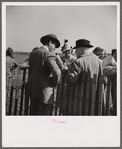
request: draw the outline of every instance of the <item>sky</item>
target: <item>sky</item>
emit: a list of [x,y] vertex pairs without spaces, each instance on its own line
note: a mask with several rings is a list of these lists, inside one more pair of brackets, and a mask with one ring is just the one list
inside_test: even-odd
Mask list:
[[60,41],[61,45],[55,52],[61,52],[61,48],[64,43],[64,39],[68,39],[69,44],[74,47],[76,43],[76,40],[81,39],[88,39],[93,46],[92,50],[98,46],[105,49],[109,54],[113,48],[117,48],[117,5],[82,5],[80,2],[80,5],[55,5],[35,5],[37,6],[31,5],[32,6],[11,5],[6,7],[6,48],[9,47],[13,48],[14,51],[27,52],[31,52],[34,47],[39,47],[43,45],[40,42],[40,38],[48,34],[55,34]]

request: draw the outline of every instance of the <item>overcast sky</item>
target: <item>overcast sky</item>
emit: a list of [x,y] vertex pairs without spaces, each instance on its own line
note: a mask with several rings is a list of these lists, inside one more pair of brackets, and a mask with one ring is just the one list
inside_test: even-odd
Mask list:
[[75,45],[76,40],[81,39],[88,39],[94,47],[93,49],[97,46],[98,46],[105,49],[106,51],[110,53],[113,48],[117,48],[117,6],[110,6],[106,5],[102,6],[80,6],[82,5],[74,6],[75,5],[69,6],[70,5],[64,6],[53,6],[55,5],[49,6],[18,6],[14,5],[16,6],[7,6],[6,9],[6,49],[7,47],[11,47],[16,51],[29,52],[35,47],[39,47],[43,44],[40,43],[40,38],[45,35],[48,34],[52,33],[56,35],[60,41],[61,43],[61,47],[55,50],[57,51],[55,52],[61,52],[61,48],[63,46],[64,40],[64,39],[68,39],[71,46],[74,47]]

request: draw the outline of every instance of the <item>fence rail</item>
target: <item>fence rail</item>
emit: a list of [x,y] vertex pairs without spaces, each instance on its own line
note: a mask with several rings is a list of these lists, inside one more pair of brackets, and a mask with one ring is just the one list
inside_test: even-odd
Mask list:
[[[54,101],[53,106],[52,115],[85,115],[83,116],[90,115],[110,115],[110,105],[111,99],[113,102],[113,106],[112,115],[117,115],[117,109],[116,104],[117,106],[116,89],[116,81],[111,81],[112,79],[108,77],[108,78],[105,77],[101,75],[97,78],[95,74],[93,79],[91,79],[89,74],[83,73],[81,75],[77,83],[73,84],[72,84],[67,81],[66,75],[65,72],[62,76],[60,83],[57,87],[58,88],[54,88]],[[24,68],[22,69],[18,68],[9,73],[7,70],[6,77],[6,115],[29,115],[30,109],[30,101],[31,103],[28,93],[28,76],[29,68]]]

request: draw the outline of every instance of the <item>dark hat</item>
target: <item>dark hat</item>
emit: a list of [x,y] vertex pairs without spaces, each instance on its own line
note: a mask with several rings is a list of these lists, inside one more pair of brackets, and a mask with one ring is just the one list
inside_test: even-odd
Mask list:
[[80,39],[76,41],[76,46],[72,49],[75,49],[79,47],[86,47],[90,48],[94,46],[90,45],[90,41],[85,39]]
[[8,47],[6,51],[6,54],[10,56],[10,54],[11,56],[13,52],[14,53],[13,49],[9,47]]
[[112,48],[111,53],[113,57],[114,53],[118,52],[117,51],[117,49],[113,49]]
[[98,51],[103,51],[103,49],[99,47],[96,47],[93,51],[93,53],[100,52]]
[[72,49],[72,48],[68,42],[68,40],[66,38],[64,41],[64,44],[61,50],[63,53]]
[[41,43],[44,44],[48,42],[50,40],[54,41],[56,44],[56,48],[60,47],[60,43],[56,36],[53,34],[49,34],[47,35],[42,37],[40,40]]

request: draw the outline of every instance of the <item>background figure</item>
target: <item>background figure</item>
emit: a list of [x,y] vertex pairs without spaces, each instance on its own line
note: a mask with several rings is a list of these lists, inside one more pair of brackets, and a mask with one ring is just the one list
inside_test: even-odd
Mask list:
[[[29,68],[29,58],[25,60],[24,63],[21,64],[21,68]],[[39,48],[37,47],[35,47],[32,51],[36,50],[37,49]]]
[[13,49],[9,47],[6,51],[6,62],[7,66],[10,65],[16,68],[18,66],[20,66],[19,63],[16,62],[14,58],[14,53]]
[[64,55],[64,57],[63,62],[65,66],[69,69],[74,61],[76,60],[76,57],[72,55],[72,50],[73,52],[72,48],[68,42],[68,41],[66,38],[64,41],[64,44],[61,50]]
[[117,53],[115,50],[114,53],[112,49],[111,54],[112,55],[111,59],[108,59],[110,60],[106,62],[104,67],[103,72],[105,76],[111,76],[116,75],[117,71]]
[[7,72],[9,77],[13,76],[12,75],[12,71],[16,68],[20,66],[20,64],[19,63],[15,61],[14,56],[14,52],[12,48],[8,47],[8,49],[6,51],[6,72]]
[[113,98],[117,98],[117,96],[115,97],[114,93],[116,92],[114,92],[116,89],[116,84],[115,86],[117,79],[117,50],[115,49],[111,51],[111,55],[112,55],[111,59],[107,62],[103,69],[103,72],[104,76],[109,77],[111,84],[111,91],[110,96],[111,96],[109,104],[110,109],[110,113],[111,115],[115,115],[116,113],[115,108],[114,110],[113,105],[114,99],[116,102],[116,99]]
[[21,68],[28,68],[29,66],[29,58],[25,60],[24,63],[21,64]]
[[56,57],[56,61],[58,65],[62,72],[66,71],[68,68],[64,65],[62,60],[61,59],[58,53],[56,53],[57,59]]
[[50,35],[43,36],[40,40],[43,45],[43,46],[34,50],[30,53],[29,60],[30,69],[29,78],[29,93],[31,100],[30,111],[30,115],[51,115],[53,100],[53,88],[59,83],[61,75],[61,72],[56,62],[56,56],[54,53],[55,48],[58,48],[60,45],[60,43],[56,36],[52,34],[48,34]]
[[78,79],[81,72],[86,72],[90,73],[91,78],[93,78],[93,74],[96,74],[98,76],[100,74],[102,74],[102,61],[94,54],[88,49],[94,46],[90,45],[90,41],[89,41],[85,39],[80,39],[76,41],[76,46],[74,47],[76,50],[77,58],[73,64],[73,67],[68,72],[67,77],[68,75],[67,79],[72,83],[75,83]]
[[[102,103],[104,103],[103,93],[104,89],[102,84],[101,89],[101,97],[102,95],[101,101],[98,101],[99,97],[98,96],[98,80],[99,76],[103,74],[102,62],[93,52],[92,53],[90,48],[94,47],[91,45],[89,40],[84,39],[80,39],[76,41],[76,46],[74,47],[76,50],[77,59],[74,62],[71,69],[67,71],[67,81],[68,79],[69,83],[73,83],[80,84],[80,79],[82,79],[82,74],[85,74],[86,77],[88,75],[90,77],[89,84],[89,88],[90,90],[94,89],[95,102],[96,101]],[[97,109],[95,105],[95,107],[90,109],[89,105],[91,104],[88,101],[87,110],[88,108],[88,113],[90,113],[90,110],[94,111],[94,113],[97,113]],[[94,88],[93,87],[91,82],[94,80],[94,75],[96,80]],[[87,99],[83,97],[83,102],[87,102]],[[100,109],[100,112],[102,116],[102,109]],[[88,96],[92,96],[90,95],[88,94]],[[86,93],[87,95],[87,90]]]
[[117,63],[117,52],[115,52],[113,56],[113,57]]
[[117,54],[117,49],[112,49],[111,52],[112,57],[116,52]]
[[101,47],[96,47],[93,51],[94,54],[97,55],[102,61],[107,55],[105,49],[99,48]]

